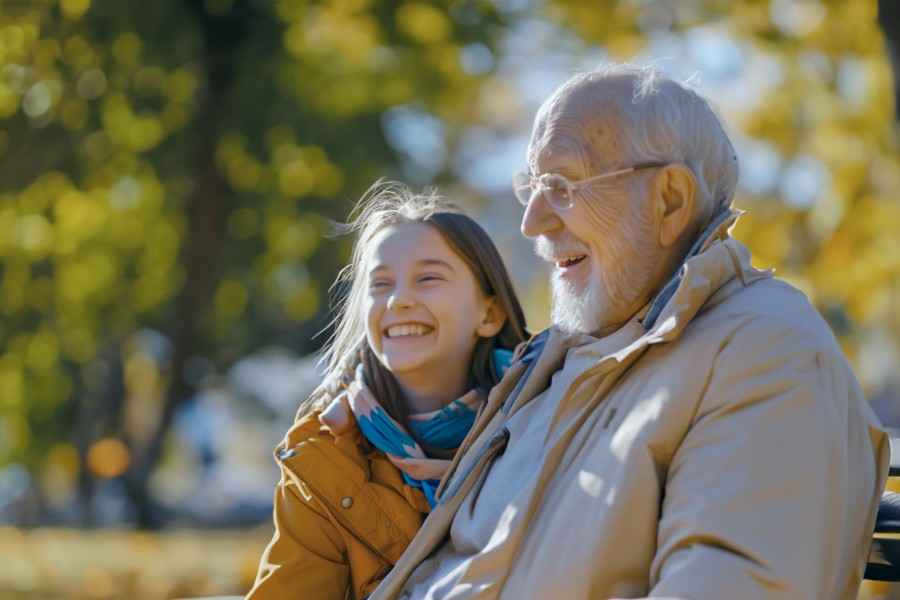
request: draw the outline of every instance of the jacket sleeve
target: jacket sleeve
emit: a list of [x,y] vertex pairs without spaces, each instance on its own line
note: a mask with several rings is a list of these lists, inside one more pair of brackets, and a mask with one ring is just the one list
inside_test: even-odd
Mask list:
[[283,472],[281,481],[276,487],[274,501],[274,518],[275,532],[261,558],[255,584],[247,596],[247,600],[342,600],[349,597],[350,576],[343,542],[339,533],[312,496],[305,496],[296,483]]
[[805,600],[856,597],[877,505],[883,483],[884,438],[839,350],[787,327],[754,321],[746,325],[718,354],[692,424],[669,466],[659,524],[657,551],[652,564],[650,597],[698,600]]

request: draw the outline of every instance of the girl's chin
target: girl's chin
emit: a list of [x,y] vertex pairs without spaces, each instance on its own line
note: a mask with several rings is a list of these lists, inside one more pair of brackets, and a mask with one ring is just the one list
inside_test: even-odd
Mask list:
[[383,363],[388,370],[395,374],[413,374],[417,372],[424,372],[428,370],[429,366],[428,356],[421,353],[413,355],[405,355],[398,353],[386,353],[382,358]]

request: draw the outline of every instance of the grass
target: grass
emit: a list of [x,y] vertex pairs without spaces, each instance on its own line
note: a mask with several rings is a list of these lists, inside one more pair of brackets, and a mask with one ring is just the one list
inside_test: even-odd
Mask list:
[[271,528],[267,526],[252,530],[206,531],[184,530],[156,533],[121,530],[19,529],[0,527],[0,600],[52,600],[71,599],[100,600],[126,598],[137,600],[166,600],[171,598],[222,595],[243,595],[252,584],[260,555],[271,534]]

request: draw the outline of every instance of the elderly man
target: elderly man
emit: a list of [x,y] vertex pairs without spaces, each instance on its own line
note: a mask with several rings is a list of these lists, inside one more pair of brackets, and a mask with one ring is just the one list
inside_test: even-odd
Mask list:
[[519,349],[516,361],[496,388],[444,480],[439,503],[408,550],[371,599],[563,599],[660,597],[698,600],[783,599],[855,599],[889,458],[888,442],[827,326],[800,291],[752,266],[748,250],[727,233],[738,214],[730,208],[738,173],[735,149],[704,98],[651,70],[614,67],[571,79],[546,102],[537,116],[528,153],[529,172],[515,179],[516,195],[526,207],[521,231],[535,240],[538,255],[553,264],[553,327]]

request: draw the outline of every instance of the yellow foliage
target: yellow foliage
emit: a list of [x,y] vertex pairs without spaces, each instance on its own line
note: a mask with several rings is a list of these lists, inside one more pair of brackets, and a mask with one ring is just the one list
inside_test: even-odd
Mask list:
[[0,404],[8,413],[11,409],[20,411],[25,399],[24,393],[25,387],[23,366],[19,357],[14,354],[8,353],[0,356]]
[[292,318],[298,321],[302,321],[311,318],[319,309],[319,290],[311,281],[308,285],[301,288],[285,300],[285,312]]
[[270,216],[265,225],[265,238],[271,252],[276,256],[286,259],[300,260],[307,258],[318,245],[321,232],[312,223],[298,219],[292,216],[275,214]]
[[77,98],[73,98],[66,100],[63,104],[61,114],[61,121],[66,128],[75,131],[82,129],[85,125],[88,114],[87,106],[83,101]]
[[287,22],[298,21],[305,16],[308,4],[308,0],[277,0],[275,8],[277,14],[281,20]]
[[230,319],[238,317],[245,311],[249,297],[247,290],[239,281],[232,279],[225,279],[219,285],[214,297],[214,303],[215,309],[219,316],[226,319]]
[[59,42],[51,37],[37,42],[33,51],[32,59],[35,67],[43,72],[47,72],[51,71],[62,53]]
[[90,8],[91,0],[60,0],[60,7],[63,14],[67,19],[74,20],[80,19],[88,10]]
[[19,25],[8,25],[0,29],[0,45],[10,62],[20,61],[26,50],[26,31],[24,27]]
[[179,103],[186,103],[192,100],[197,91],[198,83],[196,74],[192,70],[183,67],[174,70],[168,74],[168,78],[166,84],[167,95],[172,102]]
[[68,443],[55,443],[46,451],[46,463],[41,467],[40,484],[51,505],[62,506],[71,499],[71,495],[77,484],[77,478],[81,467],[78,453],[75,447]]
[[396,12],[396,22],[398,29],[417,42],[424,44],[435,44],[447,40],[452,31],[452,26],[443,12],[433,6],[417,2],[407,2],[400,5]]
[[63,59],[79,71],[83,71],[91,67],[97,66],[99,59],[97,51],[92,47],[82,35],[74,34],[64,39],[63,45]]
[[143,44],[140,38],[135,34],[129,32],[118,36],[112,46],[112,54],[115,59],[122,67],[131,68],[137,66],[141,56],[143,48]]
[[34,277],[27,290],[26,301],[31,308],[42,313],[49,313],[52,311],[54,298],[54,284],[51,278],[47,276]]
[[374,60],[376,47],[380,41],[380,28],[375,18],[368,14],[347,15],[333,9],[320,8],[316,10],[310,10],[306,18],[291,25],[284,35],[284,44],[288,52],[297,59],[313,58],[326,59],[336,72],[351,71],[365,67]]
[[79,324],[71,327],[63,329],[61,337],[65,356],[70,359],[79,364],[85,363],[92,359],[95,355],[97,345],[96,336],[88,326],[84,324]]
[[261,182],[265,174],[265,167],[251,155],[245,148],[245,142],[241,136],[234,134],[227,134],[222,138],[217,146],[216,154],[217,162],[224,171],[229,183],[236,191],[247,191],[255,189]]
[[26,292],[28,284],[31,278],[30,268],[28,263],[20,259],[9,258],[5,262],[2,283],[2,287],[0,287],[0,300],[4,309],[7,314],[13,314],[22,308],[26,297]]
[[39,372],[47,372],[56,367],[60,349],[58,340],[55,334],[50,331],[45,329],[36,333],[30,340],[28,344],[25,360],[30,369]]
[[0,84],[0,119],[6,118],[12,116],[18,109],[20,96],[6,85],[1,83]]
[[38,260],[50,253],[54,240],[54,231],[47,219],[42,214],[28,214],[19,217],[16,227],[17,238],[19,247],[33,260]]

